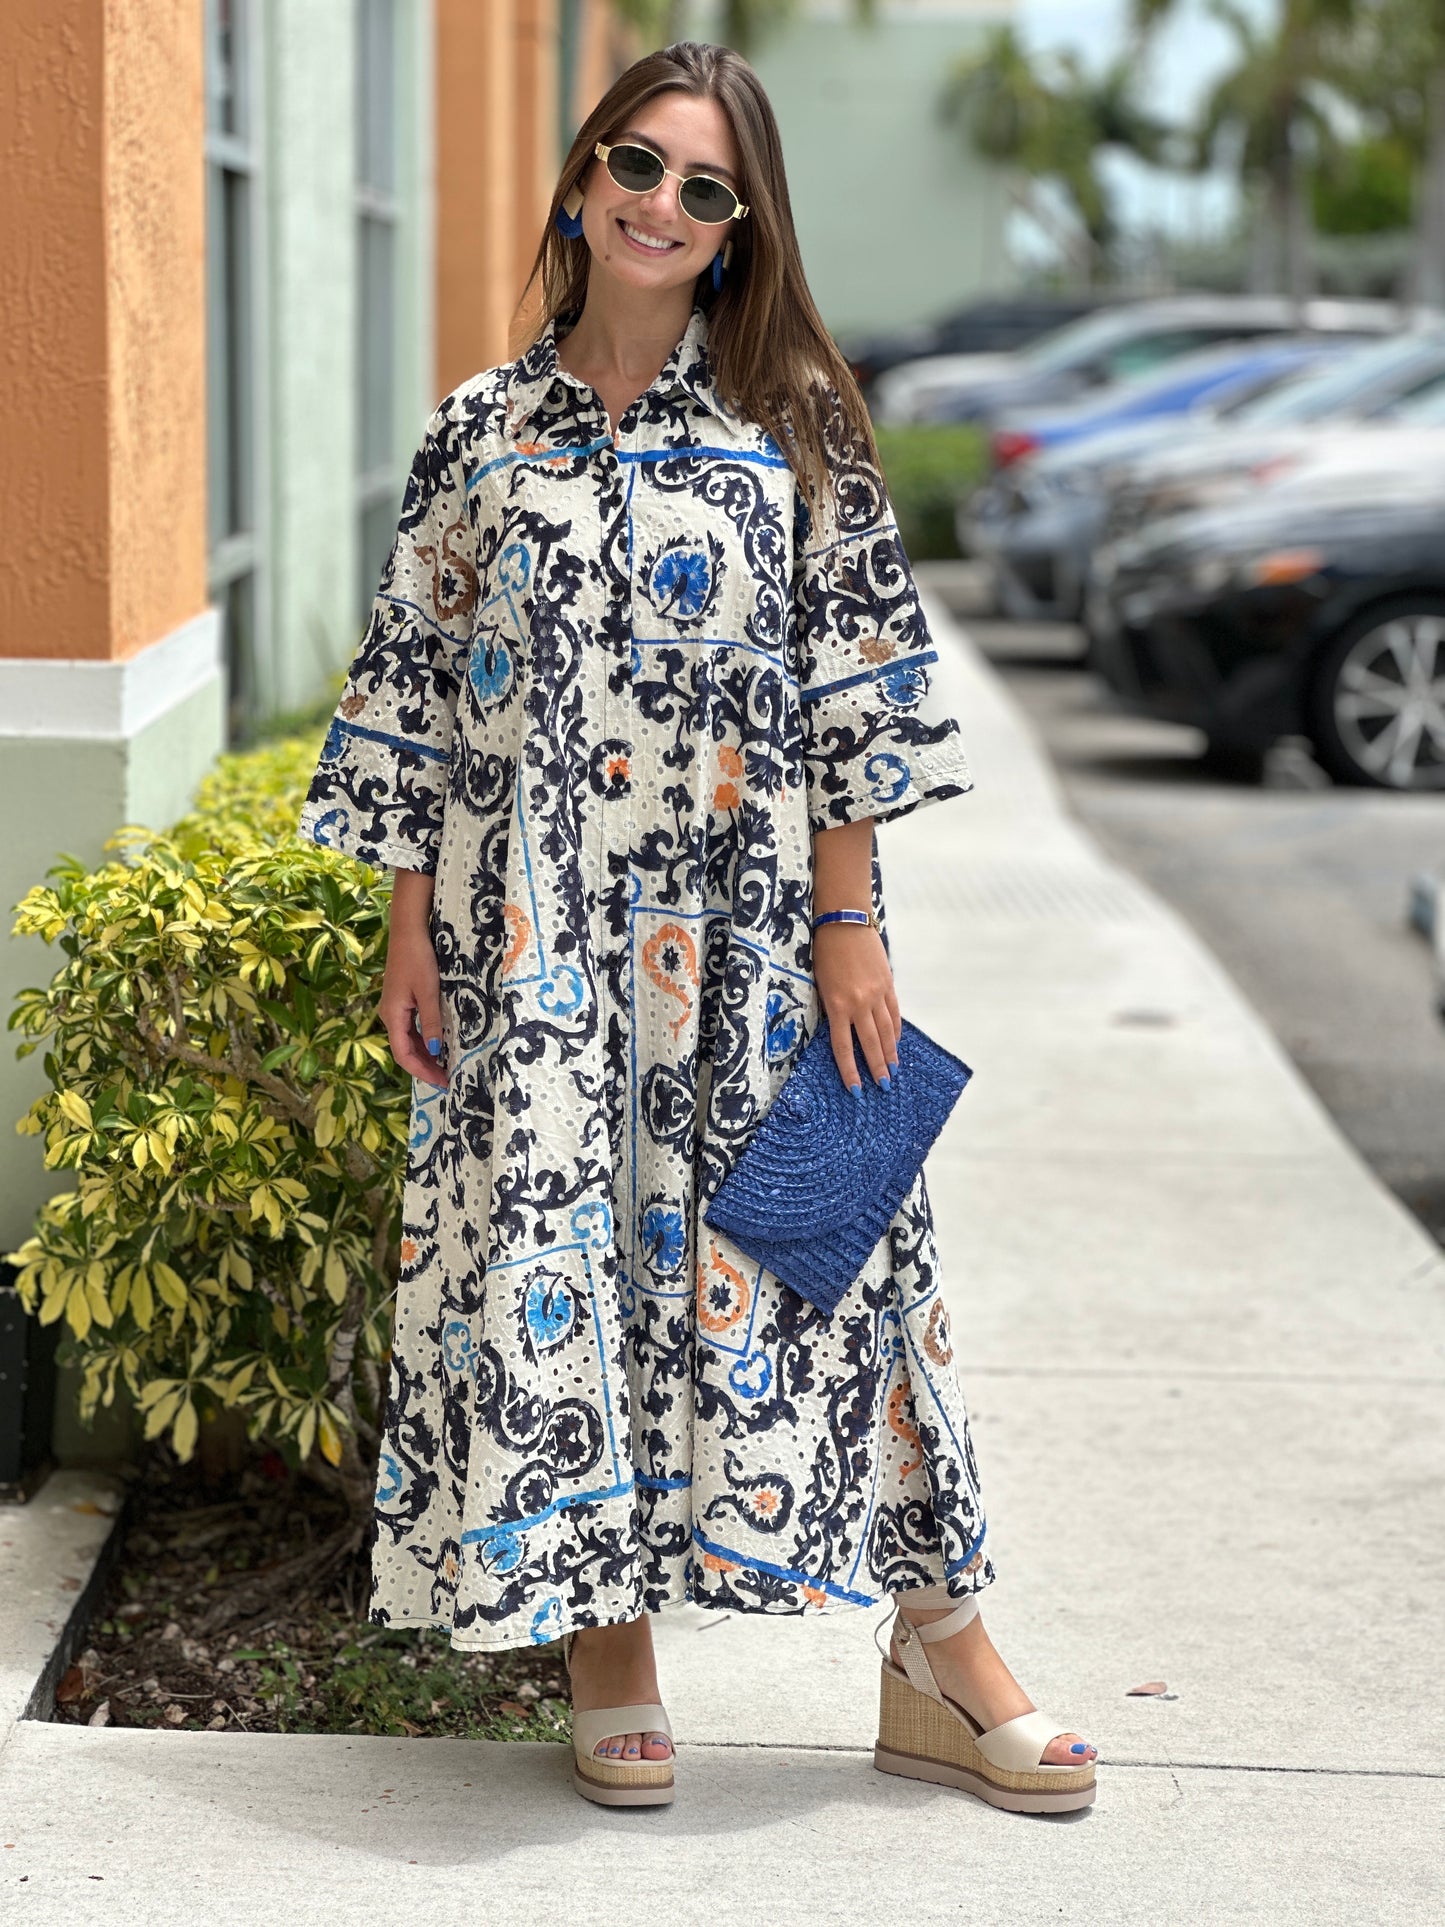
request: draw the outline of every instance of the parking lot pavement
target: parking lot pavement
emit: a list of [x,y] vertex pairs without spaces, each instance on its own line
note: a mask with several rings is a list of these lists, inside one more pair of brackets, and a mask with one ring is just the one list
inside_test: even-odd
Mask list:
[[1251,1007],[1183,919],[1105,854],[1073,817],[1027,718],[931,595],[943,687],[962,723],[977,789],[879,832],[901,1008],[976,1072],[928,1164],[955,1355],[971,1408],[997,1578],[985,1608],[992,1635],[1037,1702],[1100,1745],[1099,1800],[1085,1813],[1036,1821],[872,1771],[879,1608],[804,1621],[673,1611],[656,1623],[664,1695],[678,1736],[678,1800],[669,1810],[600,1813],[575,1798],[563,1747],[18,1727],[0,1757],[4,1889],[40,1921],[277,1923],[360,1906],[418,1924],[461,1906],[487,1920],[530,1921],[544,1908],[712,1919],[1031,1923],[1064,1915],[1143,1923],[1435,1922],[1445,1902],[1435,1838],[1445,1813],[1445,1715],[1435,1637],[1445,1564],[1437,1507],[1445,1453],[1438,1415],[1445,1376],[1445,1258],[1353,1152]]
[[[1225,964],[1351,1143],[1432,1234],[1445,1243],[1445,1033],[1435,1013],[1430,950],[1406,925],[1412,878],[1445,869],[1445,795],[1403,795],[1339,787],[1313,765],[1306,744],[1291,741],[1269,754],[1260,781],[1222,774],[1201,762],[1203,739],[1197,730],[1120,713],[1080,661],[1081,638],[1072,625],[1008,623],[965,616],[971,634],[1039,733],[1069,805],[1109,854],[1184,915]],[[943,565],[937,578],[953,609],[974,607],[977,582],[968,567]]]

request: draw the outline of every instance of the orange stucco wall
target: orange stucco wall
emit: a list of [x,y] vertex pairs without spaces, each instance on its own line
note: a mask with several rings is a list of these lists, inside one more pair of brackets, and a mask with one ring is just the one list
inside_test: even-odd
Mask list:
[[[555,185],[562,152],[557,112],[559,11],[556,0],[491,0],[484,8],[471,0],[436,0],[437,46],[436,90],[437,366],[439,394],[517,352],[536,303],[514,318]],[[619,22],[608,0],[582,0],[573,108],[574,118],[580,120],[610,83],[622,57],[630,58],[631,31]]]
[[198,612],[205,605],[204,206],[201,8],[189,0],[4,0],[0,25],[0,420],[0,656],[103,659],[131,655]]

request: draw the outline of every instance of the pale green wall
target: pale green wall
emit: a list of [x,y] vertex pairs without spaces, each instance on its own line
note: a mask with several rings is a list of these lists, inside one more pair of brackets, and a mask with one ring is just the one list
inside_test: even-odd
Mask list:
[[[764,41],[752,60],[779,119],[793,210],[810,287],[830,331],[888,327],[931,318],[978,295],[1018,281],[1003,252],[1004,192],[1001,174],[971,154],[957,130],[939,121],[935,104],[940,82],[952,59],[979,46],[987,29],[1014,16],[1008,0],[958,0],[956,5],[877,0],[877,23],[870,29],[854,23],[848,5],[802,2],[794,23]],[[709,39],[719,15],[711,0],[694,0],[689,21],[692,38]]]
[[[355,61],[353,0],[287,0],[266,9],[269,401],[269,642],[261,667],[262,705],[269,714],[307,705],[323,691],[330,672],[350,661],[357,641],[357,224],[355,190]],[[398,7],[398,268],[396,444],[398,511],[407,469],[432,405],[431,198],[432,194],[432,0],[400,0]]]
[[266,158],[269,372],[269,644],[262,667],[260,701],[268,713],[302,706],[312,697],[351,634],[351,589],[355,573],[356,523],[351,497],[356,464],[356,362],[353,0],[287,0],[266,9]]

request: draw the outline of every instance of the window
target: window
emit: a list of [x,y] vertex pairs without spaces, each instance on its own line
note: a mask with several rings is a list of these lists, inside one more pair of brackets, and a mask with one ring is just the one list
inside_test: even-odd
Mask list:
[[259,370],[260,161],[256,0],[206,0],[207,344],[208,517],[210,594],[221,607],[227,684],[227,739],[233,743],[246,739],[256,716],[258,703],[260,531]]
[[368,611],[394,535],[401,493],[396,444],[396,414],[398,205],[396,151],[397,115],[397,28],[395,0],[356,0],[356,124],[358,243],[358,411],[359,615]]

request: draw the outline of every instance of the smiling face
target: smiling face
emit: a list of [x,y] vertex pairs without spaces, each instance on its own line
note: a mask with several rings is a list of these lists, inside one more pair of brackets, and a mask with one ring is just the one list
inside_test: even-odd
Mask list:
[[[680,181],[673,176],[703,171],[727,183],[744,199],[737,148],[726,116],[719,102],[670,89],[644,103],[610,139],[615,145],[633,140],[652,149],[670,170],[658,187],[642,194],[628,193],[613,181],[603,161],[594,155],[584,182],[583,230],[596,264],[631,287],[653,291],[690,283],[708,266],[739,224],[732,221],[711,225],[692,221],[679,204]],[[628,227],[652,240],[671,244],[662,248],[628,236]]]

